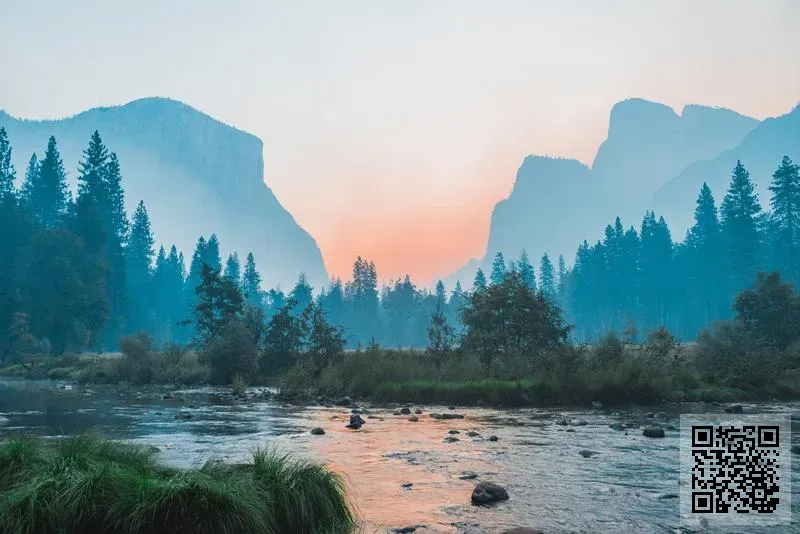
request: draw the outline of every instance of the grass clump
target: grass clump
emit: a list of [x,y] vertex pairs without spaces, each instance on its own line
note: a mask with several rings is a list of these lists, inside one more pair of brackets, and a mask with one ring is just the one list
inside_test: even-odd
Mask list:
[[15,437],[0,444],[0,532],[15,534],[123,533],[128,534],[198,534],[347,533],[355,529],[355,519],[349,504],[342,479],[323,465],[262,450],[254,450],[250,463],[228,464],[214,460],[188,470],[167,467],[160,463],[155,449],[107,440],[95,434],[84,434],[76,437],[50,442],[30,437]]

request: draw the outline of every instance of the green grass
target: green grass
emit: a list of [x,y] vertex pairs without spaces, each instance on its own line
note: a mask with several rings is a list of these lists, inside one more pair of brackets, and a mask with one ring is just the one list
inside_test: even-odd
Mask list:
[[355,519],[341,478],[323,465],[282,455],[263,449],[254,451],[250,463],[228,464],[213,460],[194,468],[185,470],[169,468],[160,463],[153,449],[103,439],[91,433],[72,438],[50,442],[30,437],[12,438],[0,444],[0,532],[11,534],[77,534],[82,533],[159,534],[163,533],[198,534],[346,533],[355,530]]

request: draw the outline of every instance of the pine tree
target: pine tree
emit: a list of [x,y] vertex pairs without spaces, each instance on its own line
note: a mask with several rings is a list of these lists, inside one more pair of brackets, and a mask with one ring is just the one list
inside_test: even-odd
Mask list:
[[504,258],[502,252],[497,251],[493,260],[491,273],[490,278],[492,284],[497,285],[501,284],[505,278],[506,272],[506,266]]
[[128,333],[152,328],[152,318],[150,314],[153,302],[152,284],[154,251],[154,240],[148,213],[144,204],[141,200],[134,213],[126,257],[127,263],[126,267],[129,302],[129,320],[127,326]]
[[193,309],[194,303],[195,289],[201,282],[202,267],[206,260],[207,250],[207,244],[205,239],[202,235],[197,241],[190,265],[186,285],[187,301]]
[[257,270],[253,254],[250,252],[247,257],[242,282],[242,286],[243,294],[247,303],[251,305],[260,307],[263,305],[261,299],[261,277]]
[[558,259],[558,271],[557,292],[558,300],[562,302],[566,291],[567,275],[567,270],[565,260],[562,254],[559,254]]
[[476,292],[484,290],[487,288],[487,282],[483,270],[479,267],[474,278],[472,291]]
[[780,165],[773,175],[772,183],[769,188],[772,193],[771,202],[772,214],[772,246],[775,266],[784,273],[784,277],[792,281],[797,281],[800,274],[800,169],[789,157],[784,156]]
[[556,294],[554,270],[552,263],[547,254],[546,253],[541,257],[540,268],[540,285],[542,293],[549,298],[554,299]]
[[207,243],[203,260],[207,264],[215,271],[219,273],[222,271],[221,257],[220,255],[219,242],[216,234],[212,234],[208,240]]
[[533,267],[531,264],[524,248],[517,263],[517,270],[521,278],[530,289],[535,290],[537,286],[535,272]]
[[29,176],[26,173],[26,182],[24,186],[25,198],[28,209],[39,223],[45,228],[52,228],[62,223],[66,215],[69,202],[69,197],[64,166],[58,150],[55,138],[51,136],[44,157],[37,166],[38,172]]
[[305,311],[313,301],[313,290],[307,280],[305,273],[301,273],[296,284],[290,293],[289,298],[295,301],[294,311],[299,315]]
[[447,300],[445,287],[442,281],[438,280],[435,287],[436,299],[436,308],[444,313],[446,309]]
[[733,171],[731,183],[722,203],[720,211],[725,254],[730,270],[730,285],[728,289],[728,302],[741,289],[748,287],[760,265],[761,239],[757,219],[762,210],[749,173],[739,161]]
[[228,256],[225,267],[224,276],[230,279],[234,282],[237,287],[241,287],[241,268],[238,253],[234,252]]
[[15,190],[15,186],[16,172],[11,160],[12,150],[5,128],[0,127],[0,198],[9,196],[13,194]]
[[27,206],[34,187],[35,187],[38,181],[39,171],[39,162],[36,154],[34,153],[31,157],[28,164],[20,191],[19,196],[20,200]]
[[78,188],[78,197],[86,199],[96,205],[99,210],[106,198],[106,174],[108,162],[108,151],[103,143],[97,130],[95,130],[91,137],[88,148],[84,151],[82,160],[79,163]]

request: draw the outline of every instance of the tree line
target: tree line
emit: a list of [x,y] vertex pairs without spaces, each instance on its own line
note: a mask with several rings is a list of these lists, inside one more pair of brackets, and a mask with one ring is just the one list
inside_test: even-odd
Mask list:
[[251,322],[260,320],[266,332],[275,319],[288,328],[305,328],[315,315],[337,331],[346,347],[355,348],[377,343],[387,347],[420,347],[457,343],[470,326],[469,300],[485,289],[502,286],[510,278],[563,310],[574,341],[592,341],[610,331],[625,333],[632,341],[663,325],[682,339],[693,339],[708,323],[731,317],[733,297],[751,283],[758,271],[779,270],[787,280],[796,282],[800,268],[800,172],[787,156],[772,176],[770,211],[763,213],[748,172],[740,162],[733,171],[731,184],[718,211],[711,191],[704,183],[697,201],[694,223],[683,242],[674,242],[665,220],[648,211],[639,229],[625,228],[619,218],[605,228],[605,238],[591,245],[584,240],[570,269],[561,255],[555,261],[543,254],[536,270],[524,249],[514,262],[496,253],[488,276],[479,269],[470,289],[457,284],[449,293],[440,280],[432,292],[417,286],[408,275],[380,286],[375,262],[357,257],[349,282],[337,278],[316,292],[301,272],[295,285],[286,292],[278,288],[264,289],[252,252],[242,262],[235,251],[223,261],[217,235],[199,237],[187,268],[184,256],[175,246],[157,249],[145,203],[140,202],[128,221],[120,162],[94,131],[79,165],[75,198],[70,192],[55,138],[50,137],[42,159],[33,154],[18,189],[7,132],[0,130],[0,262],[0,333],[0,357],[21,350],[56,354],[94,350],[117,350],[121,336],[146,330],[157,344],[209,341],[197,314],[202,282],[212,283],[211,272],[228,291],[234,290],[242,297],[233,314]]

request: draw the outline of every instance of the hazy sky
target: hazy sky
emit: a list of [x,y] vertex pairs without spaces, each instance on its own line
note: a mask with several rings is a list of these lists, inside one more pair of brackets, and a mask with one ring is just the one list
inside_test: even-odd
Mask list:
[[265,143],[266,180],[278,197],[320,244],[329,272],[346,276],[357,253],[375,260],[383,279],[408,272],[421,282],[453,271],[470,257],[483,255],[492,205],[509,193],[517,167],[528,153],[571,156],[589,164],[606,133],[609,109],[615,102],[635,95],[679,108],[690,102],[728,107],[759,118],[785,113],[800,100],[800,2],[793,0],[647,0],[557,1],[513,0],[343,1],[183,0],[89,1],[0,0],[0,109],[25,118],[60,118],[94,106],[120,104],[144,96],[166,96],[181,100],[221,120],[259,136]]

